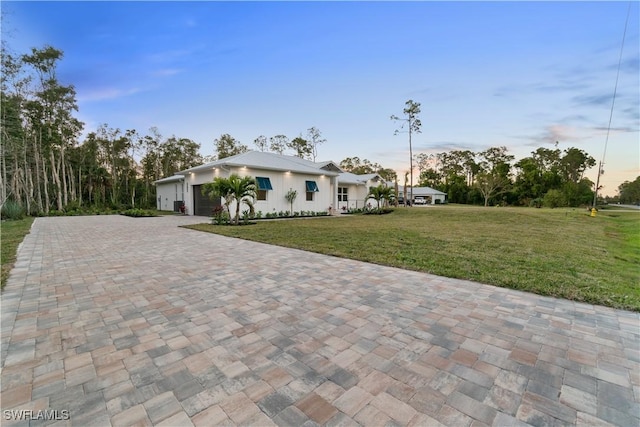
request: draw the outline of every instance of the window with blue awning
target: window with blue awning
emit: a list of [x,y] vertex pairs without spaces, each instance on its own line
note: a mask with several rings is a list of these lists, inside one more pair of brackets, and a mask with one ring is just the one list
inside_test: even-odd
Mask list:
[[309,192],[319,192],[319,189],[316,182],[314,181],[306,181],[306,191]]
[[258,188],[258,190],[273,190],[270,180],[270,178],[266,177],[256,177],[257,184]]

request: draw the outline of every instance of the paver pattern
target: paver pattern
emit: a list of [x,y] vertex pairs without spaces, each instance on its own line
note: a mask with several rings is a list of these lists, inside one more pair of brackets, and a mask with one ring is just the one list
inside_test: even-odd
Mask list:
[[[137,219],[117,216],[38,218],[19,250],[18,260],[2,297],[2,425],[109,426],[152,425],[162,426],[267,425],[313,426],[364,425],[450,426],[599,425],[638,426],[640,421],[640,321],[639,314],[550,298],[495,287],[240,240],[179,228],[180,224],[204,222],[204,218],[168,217]],[[45,411],[58,416],[59,420],[26,420]]]

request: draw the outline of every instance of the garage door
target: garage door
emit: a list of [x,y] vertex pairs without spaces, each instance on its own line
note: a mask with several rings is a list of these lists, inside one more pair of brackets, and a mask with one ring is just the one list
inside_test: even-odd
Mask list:
[[194,207],[194,215],[201,216],[212,216],[212,210],[216,207],[222,205],[220,200],[213,201],[208,197],[202,194],[200,185],[195,185],[191,188],[193,189]]

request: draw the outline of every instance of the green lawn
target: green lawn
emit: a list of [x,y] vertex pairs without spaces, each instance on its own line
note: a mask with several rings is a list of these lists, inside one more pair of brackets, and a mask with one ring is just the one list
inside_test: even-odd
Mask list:
[[340,218],[323,218],[259,222],[255,225],[235,227],[203,224],[189,227],[194,229],[332,255],[474,281],[541,294],[631,310],[640,311],[640,212],[599,212],[594,219],[585,209],[489,208],[449,205],[423,208],[400,208],[388,215],[374,216],[351,215]]
[[0,229],[1,263],[1,277],[0,288],[4,288],[10,272],[15,262],[17,249],[26,234],[28,234],[34,219],[30,217],[20,220],[2,221]]

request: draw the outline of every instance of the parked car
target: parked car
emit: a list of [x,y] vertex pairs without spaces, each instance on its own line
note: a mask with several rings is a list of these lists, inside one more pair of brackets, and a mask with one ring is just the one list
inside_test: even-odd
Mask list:
[[413,203],[416,205],[423,205],[427,204],[427,202],[425,198],[420,196],[416,196],[418,197],[415,197]]

